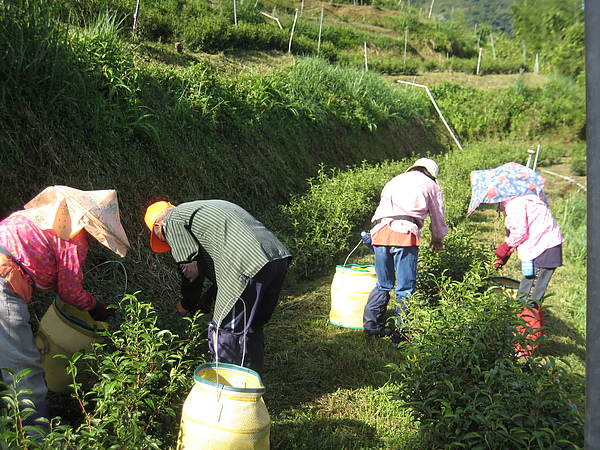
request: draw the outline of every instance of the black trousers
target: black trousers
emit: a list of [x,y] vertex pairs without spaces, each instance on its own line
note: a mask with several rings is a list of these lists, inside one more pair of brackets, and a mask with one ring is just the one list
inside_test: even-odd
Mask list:
[[215,322],[209,323],[208,340],[213,362],[220,362],[233,364],[249,368],[262,375],[264,367],[264,327],[271,317],[277,305],[287,271],[290,259],[286,258],[269,262],[252,278],[248,280],[248,285],[232,309],[223,320],[219,328]]

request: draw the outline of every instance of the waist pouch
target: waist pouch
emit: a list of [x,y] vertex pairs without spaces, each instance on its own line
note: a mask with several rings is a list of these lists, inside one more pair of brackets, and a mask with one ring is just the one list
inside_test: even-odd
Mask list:
[[405,215],[396,215],[394,216],[388,216],[377,219],[372,221],[372,225],[374,226],[380,223],[383,219],[404,220],[412,222],[420,228],[422,226],[417,218],[411,216]]
[[28,304],[30,302],[33,292],[33,286],[28,277],[15,259],[11,256],[0,246],[0,274],[6,281],[9,287]]

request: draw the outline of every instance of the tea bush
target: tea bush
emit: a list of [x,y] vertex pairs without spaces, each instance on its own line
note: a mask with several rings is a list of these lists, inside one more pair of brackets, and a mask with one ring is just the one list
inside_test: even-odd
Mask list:
[[586,150],[586,145],[582,142],[576,144],[572,146],[571,151],[571,169],[576,176],[585,176],[587,173]]
[[[428,448],[504,448],[511,449],[534,448],[580,448],[583,444],[583,408],[577,399],[582,399],[583,379],[573,375],[551,358],[544,360],[533,358],[523,362],[512,356],[514,345],[527,340],[516,333],[516,327],[520,322],[516,318],[517,304],[511,297],[499,294],[492,289],[480,293],[480,286],[485,285],[475,269],[460,282],[445,276],[437,277],[440,299],[437,306],[413,307],[411,311],[410,332],[411,343],[402,347],[405,358],[401,363],[390,365],[392,377],[399,382],[396,399],[411,407],[425,437]],[[417,304],[422,297],[418,292],[412,300]]]
[[[490,90],[478,90],[470,86],[461,86],[455,83],[442,83],[431,88],[432,93],[447,119],[462,138],[467,140],[494,137],[501,137],[537,139],[543,135],[576,137],[571,133],[579,134],[584,125],[582,108],[584,93],[580,86],[558,79],[555,82],[541,87],[530,87],[525,85],[522,80],[506,88]],[[563,103],[559,98],[560,95],[565,95],[570,99]]]
[[480,75],[497,74],[514,74],[519,73],[523,67],[524,70],[525,66],[522,60],[514,59],[494,59],[488,53],[487,58],[483,59],[481,65],[479,73]]
[[[3,394],[4,405],[0,415],[0,434],[8,448],[94,448],[98,449],[119,448],[174,448],[178,432],[181,408],[193,382],[194,369],[206,360],[204,355],[206,327],[200,324],[201,315],[171,324],[171,329],[161,327],[154,307],[149,303],[139,301],[136,294],[125,296],[119,305],[119,316],[106,332],[101,332],[102,342],[92,344],[90,351],[77,353],[69,359],[69,370],[73,377],[74,390],[69,399],[56,393],[51,396],[55,410],[63,404],[59,416],[52,420],[50,431],[41,442],[22,433],[13,396],[9,391]],[[82,374],[85,382],[77,381]],[[171,330],[179,329],[178,334]]]
[[[437,304],[445,294],[444,285],[440,285],[440,280],[450,280],[457,283],[464,283],[465,288],[473,286],[475,280],[479,281],[483,280],[482,285],[489,281],[490,275],[490,260],[493,252],[475,239],[466,232],[464,227],[451,231],[444,241],[444,250],[436,254],[424,247],[419,254],[419,262],[417,280],[417,289],[420,293],[419,298],[429,304]],[[461,297],[461,293],[453,293],[458,302]],[[428,230],[423,233],[427,236]],[[427,242],[430,237],[426,237]]]
[[294,262],[295,272],[302,278],[321,272],[324,267],[332,266],[348,248],[349,242],[358,241],[360,229],[369,229],[370,218],[377,204],[380,190],[390,177],[389,173],[395,171],[392,165],[375,167],[370,167],[363,162],[362,166],[352,168],[344,172],[334,169],[329,172],[322,168],[316,178],[309,180],[310,186],[306,195],[293,197],[289,205],[282,206],[282,211],[286,218],[288,224],[283,233],[293,237],[288,244],[294,249],[295,258]]

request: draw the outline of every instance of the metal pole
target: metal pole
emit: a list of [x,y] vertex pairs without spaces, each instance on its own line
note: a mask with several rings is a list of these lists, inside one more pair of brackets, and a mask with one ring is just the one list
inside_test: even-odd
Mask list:
[[435,108],[447,129],[450,133],[458,147],[462,150],[464,150],[454,133],[445,119],[428,87],[424,85],[413,83],[415,82],[409,82],[401,80],[397,80],[397,82],[412,85],[418,87],[425,88],[426,91]]
[[600,218],[600,178],[596,175],[600,169],[600,88],[598,81],[600,74],[600,19],[600,1],[586,1],[585,6],[586,87],[586,101],[587,181],[588,185],[587,198],[587,293],[586,348],[586,400],[585,423],[585,448],[589,450],[600,448],[600,390],[600,232],[599,226]]

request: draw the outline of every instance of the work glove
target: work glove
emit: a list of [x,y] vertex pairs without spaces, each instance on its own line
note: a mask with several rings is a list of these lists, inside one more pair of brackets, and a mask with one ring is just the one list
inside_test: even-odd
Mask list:
[[502,242],[504,243],[498,247],[495,251],[496,258],[494,262],[494,268],[498,269],[505,265],[515,249],[510,247],[506,242]]
[[112,319],[115,315],[117,309],[112,307],[108,308],[106,304],[101,301],[97,300],[96,306],[92,309],[88,311],[91,317],[96,321],[106,321]]
[[431,248],[434,254],[438,253],[443,249],[444,243],[443,245],[443,240],[432,240],[430,244],[430,248]]

